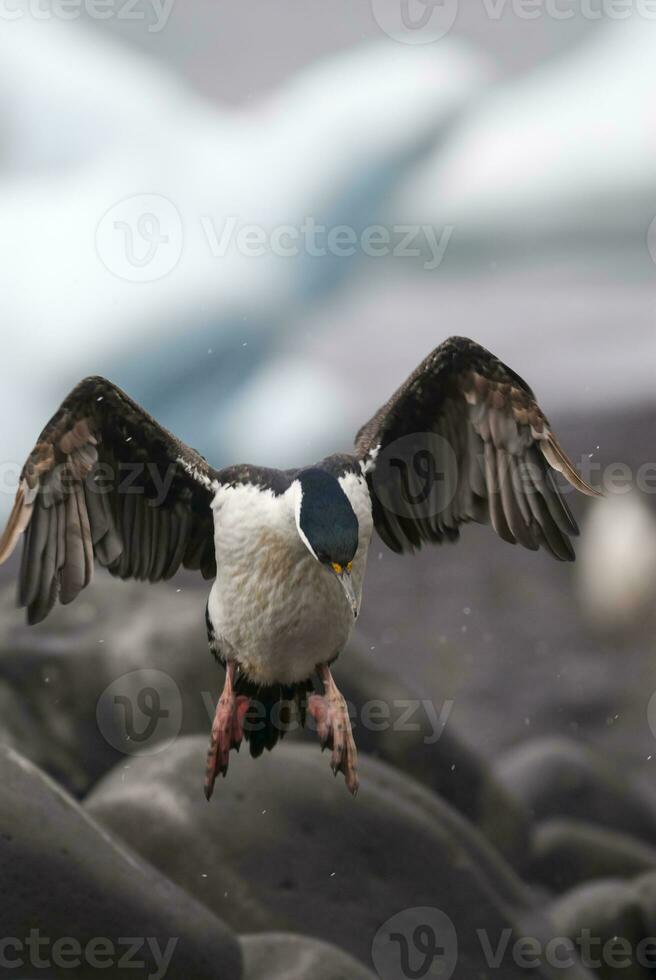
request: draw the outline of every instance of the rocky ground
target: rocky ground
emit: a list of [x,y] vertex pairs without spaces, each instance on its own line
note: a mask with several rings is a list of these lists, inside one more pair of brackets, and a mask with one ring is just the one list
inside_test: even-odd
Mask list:
[[[394,980],[420,976],[467,979],[652,977],[656,962],[656,852],[656,795],[649,762],[655,740],[647,720],[647,705],[656,685],[651,636],[639,626],[621,636],[597,635],[578,610],[572,569],[497,544],[489,531],[471,529],[459,546],[405,560],[389,557],[375,544],[361,629],[335,671],[354,712],[362,788],[354,801],[332,774],[312,735],[296,732],[259,761],[242,749],[208,805],[201,793],[208,729],[222,674],[207,653],[203,619],[205,593],[190,576],[159,587],[116,582],[103,574],[73,606],[57,609],[45,624],[29,630],[13,607],[12,568],[3,573],[0,597],[0,834],[3,973],[25,978],[112,975],[243,980]],[[602,458],[635,463],[648,458],[651,419],[638,413],[614,425],[604,420]],[[584,443],[585,430],[572,425],[562,438],[574,452]]]

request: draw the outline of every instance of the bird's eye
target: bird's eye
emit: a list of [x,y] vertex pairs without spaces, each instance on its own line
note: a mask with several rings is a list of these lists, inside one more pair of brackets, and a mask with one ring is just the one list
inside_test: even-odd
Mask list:
[[333,562],[332,561],[331,566],[334,572],[339,575],[343,573],[343,567],[339,563]]

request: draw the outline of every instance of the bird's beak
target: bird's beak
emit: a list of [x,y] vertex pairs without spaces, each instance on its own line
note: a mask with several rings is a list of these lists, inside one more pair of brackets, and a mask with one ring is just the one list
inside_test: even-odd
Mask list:
[[358,603],[352,579],[351,573],[344,567],[332,565],[332,568],[343,589],[350,606],[354,619],[357,619],[358,613]]

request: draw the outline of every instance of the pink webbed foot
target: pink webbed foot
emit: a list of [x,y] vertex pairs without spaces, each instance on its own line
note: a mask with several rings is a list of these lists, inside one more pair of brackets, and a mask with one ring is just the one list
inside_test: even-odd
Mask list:
[[322,749],[331,748],[331,767],[335,776],[340,770],[344,775],[347,788],[355,797],[359,784],[357,769],[357,751],[353,737],[347,705],[341,693],[337,687],[327,666],[321,665],[318,669],[325,691],[324,695],[313,694],[307,698],[307,710],[314,720]]
[[211,731],[211,739],[207,759],[205,782],[204,788],[206,799],[210,800],[218,774],[225,776],[228,770],[229,754],[232,748],[238,750],[243,738],[243,722],[251,701],[245,695],[234,695],[234,664],[228,663],[226,669],[226,681],[217,705]]

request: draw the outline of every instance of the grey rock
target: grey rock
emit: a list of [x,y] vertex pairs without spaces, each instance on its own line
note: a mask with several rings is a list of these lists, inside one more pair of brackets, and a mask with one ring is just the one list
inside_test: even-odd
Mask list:
[[[649,872],[636,878],[632,883],[639,903],[645,926],[645,934],[648,936],[656,937],[656,872]],[[655,941],[654,960],[654,965],[656,968],[656,943]]]
[[[217,917],[102,829],[75,802],[27,760],[7,746],[0,746],[0,866],[3,872],[0,893],[1,934],[23,945],[3,950],[7,958],[23,960],[22,972],[11,975],[88,978],[99,976],[93,960],[101,951],[87,944],[105,939],[103,962],[112,965],[111,976],[160,977],[156,948],[171,956],[166,976],[171,980],[238,980],[241,975],[241,949],[235,936]],[[121,965],[120,958],[129,955],[124,937],[144,937],[133,960],[143,962],[141,967]],[[35,953],[51,965],[39,968],[28,942],[36,929],[43,947]],[[77,952],[54,946],[70,937],[81,946]]]
[[642,941],[643,945],[641,954],[643,961],[647,964],[650,971],[648,975],[652,978],[656,969],[656,872],[649,872],[634,879],[632,885],[640,910],[643,922]]
[[532,856],[530,873],[533,878],[555,891],[563,891],[587,880],[599,878],[631,877],[656,868],[656,849],[631,836],[589,823],[568,819],[551,819],[540,823],[535,828],[532,841]]
[[332,945],[305,936],[281,933],[267,933],[241,937],[244,962],[244,980],[300,980],[306,978],[313,980],[375,980],[374,975],[355,960]]
[[638,892],[632,884],[619,879],[605,879],[579,886],[561,897],[550,906],[548,911],[559,934],[570,938],[581,952],[582,960],[604,980],[616,980],[620,976],[629,980],[645,980],[654,974],[644,964],[640,945],[647,935]]
[[[373,940],[389,918],[405,910],[429,908],[444,911],[458,933],[458,980],[478,980],[487,967],[477,929],[484,929],[494,950],[505,934],[550,936],[552,924],[535,909],[529,892],[478,831],[438,797],[394,769],[365,755],[360,756],[361,789],[355,801],[348,795],[341,780],[332,780],[326,759],[316,746],[288,743],[257,760],[233,754],[227,779],[218,783],[210,806],[203,798],[202,785],[206,743],[205,738],[183,738],[162,754],[132,760],[129,770],[116,769],[97,785],[85,803],[88,811],[240,932],[293,931],[331,942],[370,966]],[[502,964],[504,980],[522,976],[509,954]],[[559,976],[582,977],[588,975],[575,968]],[[535,976],[552,976],[545,966]]]
[[[526,808],[506,790],[493,774],[490,765],[470,748],[454,728],[448,705],[427,701],[398,678],[380,669],[362,644],[355,640],[338,662],[334,670],[344,695],[352,706],[354,717],[354,733],[359,749],[389,762],[435,791],[469,819],[516,869],[524,870],[529,852],[529,818]],[[382,701],[392,723],[380,731],[366,724],[366,705]]]
[[10,746],[28,757],[42,768],[46,768],[54,772],[60,771],[75,772],[77,768],[76,760],[55,740],[47,736],[30,706],[23,696],[5,681],[0,681],[0,743]]
[[593,823],[634,835],[656,845],[656,800],[610,761],[583,745],[566,738],[550,737],[528,741],[502,755],[493,767],[494,774],[509,793],[526,808],[536,821],[552,817],[568,817]]
[[[119,711],[113,729],[100,729],[97,720],[97,703],[111,685],[121,682],[121,693],[134,703],[145,681],[139,671],[161,671],[167,693],[178,699],[182,731],[210,731],[210,717],[206,699],[216,698],[222,675],[208,652],[204,624],[205,595],[198,589],[185,589],[185,578],[155,587],[142,583],[117,581],[101,570],[96,570],[95,581],[73,605],[56,607],[45,623],[28,629],[22,622],[23,613],[14,610],[15,590],[13,584],[0,591],[0,608],[3,630],[0,640],[0,674],[15,694],[15,700],[28,705],[36,735],[22,745],[21,750],[75,794],[80,796],[105,772],[120,761],[132,747],[126,741]],[[165,723],[154,730],[149,745],[167,737],[170,727]],[[148,719],[137,717],[137,724],[143,729]],[[152,687],[151,673],[145,682]]]

